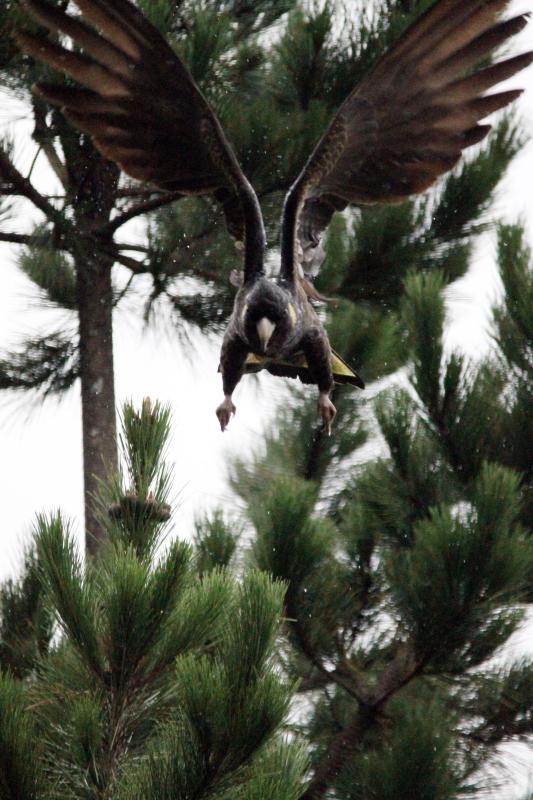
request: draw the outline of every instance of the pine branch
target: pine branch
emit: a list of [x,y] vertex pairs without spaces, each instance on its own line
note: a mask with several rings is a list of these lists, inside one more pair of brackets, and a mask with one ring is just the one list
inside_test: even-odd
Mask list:
[[118,199],[137,197],[150,198],[154,196],[167,195],[167,191],[154,188],[146,188],[134,186],[123,186],[125,187],[118,188],[115,193],[115,197]]
[[383,672],[373,695],[364,702],[359,701],[357,709],[353,712],[347,725],[333,737],[315,769],[314,775],[306,791],[300,800],[321,800],[326,794],[331,785],[352,755],[355,748],[362,740],[364,736],[373,726],[388,701],[421,673],[425,662],[421,661],[413,665],[405,647],[400,646],[391,662]]
[[119,228],[135,217],[155,210],[168,204],[184,197],[183,192],[169,192],[137,204],[128,209],[112,220],[103,228],[98,232],[105,236],[110,236]]
[[[115,261],[130,269],[133,273],[137,274],[150,273],[150,268],[145,263],[129,257],[120,251],[123,250],[129,250],[136,251],[147,254],[149,251],[147,247],[124,243],[119,243],[114,247],[102,247],[102,252],[111,255]],[[40,244],[39,238],[29,234],[21,234],[14,232],[0,232],[0,242],[10,243],[28,246],[34,246]],[[49,237],[42,237],[42,243],[49,242]],[[215,279],[214,275],[210,274],[209,280]],[[70,252],[68,247],[63,248]]]
[[15,233],[16,232],[0,232],[0,241],[2,242],[18,244],[27,245],[31,245],[35,243],[34,239],[31,235]]
[[301,799],[302,800],[321,800],[325,795],[333,779],[339,772],[353,750],[355,744],[361,740],[364,735],[372,726],[374,722],[374,716],[371,709],[364,709],[360,706],[353,714],[348,724],[332,738],[328,747],[316,767],[314,775]]
[[151,272],[150,264],[147,260],[140,261],[121,252],[121,249],[134,250],[149,255],[150,253],[149,249],[141,246],[116,244],[114,242],[104,243],[100,242],[101,251],[117,262],[128,268],[133,274],[145,274]]
[[36,95],[32,95],[32,104],[35,122],[35,126],[32,136],[45,154],[52,169],[64,188],[67,188],[69,183],[67,170],[56,151],[52,140],[53,136],[52,131],[46,123],[46,115],[47,109],[46,104],[38,99]]
[[[27,708],[27,698],[22,684],[8,673],[0,675],[0,790],[3,798],[26,800],[36,800],[42,795],[39,789],[39,779],[40,765],[36,756],[37,750],[35,732],[35,722]],[[32,758],[27,756],[32,752]]]
[[24,678],[32,673],[40,657],[44,657],[48,650],[53,633],[53,622],[51,613],[44,600],[43,588],[40,579],[39,564],[33,549],[28,549],[25,554],[22,575],[16,580],[8,580],[0,586],[0,671],[9,672],[15,677]]
[[113,249],[113,256],[114,260],[131,270],[135,274],[141,274],[150,272],[149,266],[144,263],[146,262],[139,261],[131,257],[125,255]]
[[41,194],[36,190],[32,183],[21,174],[13,164],[4,149],[0,147],[0,176],[5,180],[11,183],[15,189],[17,193],[25,197],[29,200],[49,219],[57,222],[59,219],[59,215],[53,205]]
[[47,335],[27,341],[23,350],[18,352],[13,352],[0,360],[0,389],[24,390],[34,389],[40,392],[43,397],[53,394],[60,394],[72,386],[79,376],[79,365],[78,344],[74,335],[57,331]]
[[[20,192],[16,191],[14,187],[11,186],[3,187],[0,184],[0,196],[4,196],[17,197],[23,196]],[[48,200],[58,200],[64,202],[66,198],[64,194],[47,194],[43,196]]]
[[334,683],[345,690],[352,697],[361,703],[361,693],[358,687],[354,685],[353,677],[346,674],[337,667],[333,670],[330,670],[325,667],[315,650],[309,637],[301,621],[299,613],[292,600],[288,600],[286,607],[286,615],[291,621],[291,630],[298,642],[300,650],[307,659],[319,672],[323,677],[326,683]]
[[116,246],[119,251],[125,250],[139,252],[145,254],[151,253],[149,247],[142,245],[118,242],[117,241]]

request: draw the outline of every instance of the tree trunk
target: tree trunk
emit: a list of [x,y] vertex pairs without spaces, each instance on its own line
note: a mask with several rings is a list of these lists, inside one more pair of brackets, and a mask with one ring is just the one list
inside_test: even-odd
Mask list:
[[117,468],[116,427],[112,323],[112,301],[111,262],[106,258],[89,256],[85,262],[77,265],[82,415],[85,523],[87,552],[94,555],[97,551],[104,535],[103,530],[95,514],[94,497],[98,489],[99,481],[104,480]]
[[95,246],[96,232],[108,222],[115,203],[115,194],[119,172],[116,166],[107,161],[97,152],[86,137],[63,140],[72,186],[76,186],[75,215],[80,237],[73,245],[77,278],[83,447],[85,524],[87,553],[95,556],[105,535],[95,513],[95,497],[101,481],[105,481],[118,467],[114,386],[113,337],[112,324],[113,298],[111,279],[112,258],[102,254],[100,248]]

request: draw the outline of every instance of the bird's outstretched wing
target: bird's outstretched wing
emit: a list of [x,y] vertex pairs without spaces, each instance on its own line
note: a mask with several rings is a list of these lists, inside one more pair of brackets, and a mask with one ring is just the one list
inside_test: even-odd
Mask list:
[[243,173],[214,113],[182,63],[162,35],[129,0],[75,0],[84,18],[70,16],[45,0],[23,0],[23,5],[34,18],[49,30],[63,33],[75,43],[76,50],[69,50],[42,34],[19,32],[17,40],[23,50],[68,76],[82,86],[42,84],[36,88],[46,100],[59,107],[70,122],[91,137],[97,149],[107,158],[117,163],[128,175],[161,188],[191,194],[213,193],[223,204],[229,231],[237,239],[245,242],[245,280],[262,272],[265,240],[262,217],[256,195]]
[[[394,203],[426,189],[441,175],[454,167],[464,149],[481,141],[490,129],[490,125],[478,123],[493,111],[500,109],[520,95],[520,90],[484,94],[489,89],[532,63],[533,53],[526,53],[486,66],[486,60],[494,50],[523,28],[528,20],[525,14],[499,23],[498,17],[508,4],[508,0],[437,0],[380,60],[343,103],[286,197],[282,225],[282,277],[290,281],[302,270],[310,277],[316,275],[324,256],[320,239],[335,210],[341,210],[349,204]],[[475,69],[484,59],[485,67]]]

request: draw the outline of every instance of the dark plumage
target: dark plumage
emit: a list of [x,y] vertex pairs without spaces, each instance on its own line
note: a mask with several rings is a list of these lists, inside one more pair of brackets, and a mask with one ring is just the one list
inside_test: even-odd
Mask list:
[[[298,279],[288,281],[280,277],[272,281],[262,275],[247,282],[240,288],[235,301],[234,310],[223,340],[220,365],[223,377],[224,401],[216,411],[223,431],[235,409],[231,396],[243,372],[265,368],[274,375],[300,378],[305,382],[317,384],[319,391],[319,409],[328,431],[335,413],[334,407],[329,397],[333,384],[332,353],[327,335],[310,303],[302,281]],[[351,382],[363,389],[364,384],[356,374],[345,365],[344,382]],[[260,357],[250,361],[250,353]]]
[[515,99],[521,91],[485,92],[533,62],[531,52],[476,69],[493,51],[526,25],[526,15],[498,21],[509,0],[439,0],[411,26],[345,100],[286,196],[282,218],[280,271],[273,281],[264,276],[265,233],[258,200],[241,169],[215,115],[169,44],[129,0],[75,0],[87,22],[70,16],[44,0],[25,0],[26,9],[47,28],[67,34],[84,53],[70,51],[39,34],[20,33],[18,40],[23,50],[65,73],[85,88],[46,84],[36,87],[43,97],[60,108],[73,125],[92,136],[96,148],[134,178],[186,194],[213,194],[222,204],[230,233],[244,244],[244,274],[222,347],[221,367],[225,397],[216,411],[223,431],[234,411],[232,392],[244,372],[265,368],[277,375],[296,376],[319,385],[319,411],[329,433],[335,410],[329,398],[334,378],[363,387],[362,381],[330,348],[328,338],[308,299],[320,299],[311,282],[325,257],[320,242],[334,212],[352,204],[395,203],[424,190],[457,163],[464,149],[483,140],[491,126],[478,122]]

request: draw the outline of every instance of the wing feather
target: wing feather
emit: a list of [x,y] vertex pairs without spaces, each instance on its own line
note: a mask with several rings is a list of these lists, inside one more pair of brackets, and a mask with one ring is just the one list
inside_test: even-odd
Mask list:
[[282,223],[282,257],[281,276],[292,281],[303,268],[307,276],[316,275],[325,256],[319,241],[335,210],[341,210],[350,204],[393,203],[426,189],[458,162],[464,149],[478,143],[487,135],[492,126],[479,123],[491,113],[504,107],[520,95],[520,90],[484,93],[533,63],[533,53],[525,53],[476,70],[475,65],[492,56],[494,49],[522,30],[528,20],[524,14],[502,22],[498,18],[510,0],[438,0],[403,35],[345,100],[286,197]]
[[35,19],[47,27],[51,27],[71,37],[89,55],[96,59],[99,63],[124,76],[128,75],[128,58],[124,52],[109,41],[98,34],[81,20],[69,16],[60,11],[57,7],[46,5],[36,0],[31,6],[31,12]]
[[35,87],[47,101],[60,107],[67,119],[80,130],[91,136],[96,148],[134,178],[152,183],[164,190],[177,190],[185,194],[211,193],[222,202],[230,233],[244,241],[245,281],[263,273],[265,238],[261,212],[255,192],[245,177],[214,113],[184,66],[161,34],[129,0],[75,0],[84,19],[70,16],[46,0],[24,0],[24,5],[31,15],[51,31],[67,34],[79,49],[71,50],[41,34],[22,32],[17,37],[22,49],[76,81],[80,86],[42,84]]

